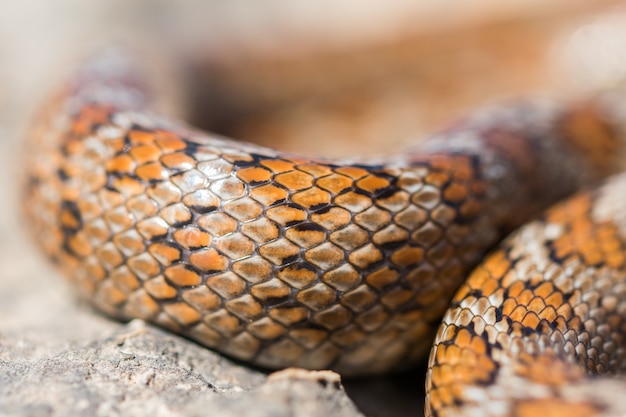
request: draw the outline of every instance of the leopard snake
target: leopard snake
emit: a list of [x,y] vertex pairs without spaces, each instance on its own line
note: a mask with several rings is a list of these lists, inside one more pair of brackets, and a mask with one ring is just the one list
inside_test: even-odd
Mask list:
[[[315,369],[326,368],[351,376],[405,369],[430,356],[426,384],[426,414],[432,416],[566,416],[626,415],[626,403],[616,396],[626,385],[610,377],[624,368],[626,324],[626,176],[616,176],[597,188],[582,191],[537,216],[542,210],[572,193],[623,169],[626,149],[618,105],[601,97],[570,103],[530,101],[488,108],[477,112],[404,151],[376,159],[337,160],[286,153],[202,132],[156,111],[143,68],[121,53],[105,53],[91,60],[42,108],[30,133],[23,206],[38,242],[84,297],[104,312],[122,319],[140,318],[185,336],[229,356],[269,369],[293,366]],[[536,219],[520,228],[492,250],[495,244],[534,215]]]

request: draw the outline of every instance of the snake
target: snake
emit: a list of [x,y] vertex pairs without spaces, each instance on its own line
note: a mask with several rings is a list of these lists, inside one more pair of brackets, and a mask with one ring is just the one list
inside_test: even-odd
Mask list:
[[[22,203],[29,226],[41,248],[83,296],[98,309],[121,320],[142,319],[182,335],[230,357],[267,369],[290,367],[334,370],[348,377],[406,370],[430,356],[426,378],[426,416],[623,415],[626,405],[616,395],[625,385],[611,378],[624,366],[626,325],[626,175],[608,178],[623,169],[626,159],[619,105],[603,96],[567,101],[536,99],[493,105],[473,112],[407,148],[374,158],[330,158],[284,152],[202,131],[158,108],[148,65],[121,50],[97,53],[48,99],[34,119],[29,132]],[[609,181],[598,188],[586,188],[600,181]]]

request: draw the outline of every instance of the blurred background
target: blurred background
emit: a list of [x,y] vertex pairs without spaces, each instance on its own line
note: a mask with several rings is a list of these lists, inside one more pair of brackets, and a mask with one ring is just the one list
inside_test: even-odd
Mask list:
[[[131,47],[179,77],[163,80],[171,90],[179,91],[189,120],[207,129],[279,148],[335,156],[376,153],[413,143],[473,108],[498,101],[533,95],[574,97],[600,89],[611,88],[623,81],[626,64],[626,22],[620,2],[572,0],[482,0],[468,1],[404,0],[373,1],[353,0],[227,0],[0,0],[0,337],[27,334],[31,339],[44,341],[82,338],[100,333],[107,320],[80,318],[55,273],[39,256],[23,233],[26,221],[20,217],[17,199],[21,167],[19,156],[25,150],[21,140],[39,103],[68,75],[84,55],[112,42]],[[420,373],[368,383],[369,390],[362,391],[357,381],[348,388],[367,415],[390,415],[380,411],[385,404],[373,397],[403,390],[404,395],[395,406],[412,414],[422,386]]]
[[[452,0],[443,3],[432,0],[344,1],[268,0],[261,3],[250,0],[105,0],[23,0],[19,2],[0,0],[0,126],[6,131],[21,127],[40,99],[72,71],[81,56],[112,42],[148,51],[158,65],[165,64],[184,74],[189,92],[188,113],[193,122],[212,130],[293,150],[311,151],[329,155],[350,154],[356,140],[365,154],[405,143],[446,123],[458,115],[479,104],[532,94],[571,90],[573,71],[580,63],[563,62],[566,49],[586,43],[577,33],[594,21],[595,13],[619,10],[615,1],[553,0],[472,1]],[[585,46],[582,55],[591,63],[598,48]]]

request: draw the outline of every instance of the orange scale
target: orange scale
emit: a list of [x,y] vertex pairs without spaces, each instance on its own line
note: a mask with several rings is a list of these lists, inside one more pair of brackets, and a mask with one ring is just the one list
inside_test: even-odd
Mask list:
[[132,157],[127,154],[123,154],[115,157],[107,161],[105,165],[106,172],[124,173],[128,174],[132,172],[135,168],[136,164]]
[[335,195],[344,190],[351,187],[353,183],[353,180],[346,176],[335,173],[324,177],[317,180],[316,183],[317,186]]
[[270,280],[254,285],[251,289],[251,293],[255,298],[260,300],[266,303],[275,300],[280,300],[285,298],[289,296],[291,292],[291,288],[279,279],[270,279]]
[[[279,235],[279,230],[276,224],[267,218],[262,217],[256,220],[242,224],[241,227],[241,233],[250,238],[256,242],[262,244],[277,239]],[[298,244],[293,236],[295,229],[292,229],[287,230],[286,237]]]
[[286,239],[280,239],[275,241],[265,244],[258,250],[260,255],[271,262],[275,265],[282,265],[284,261],[299,254],[300,248]]
[[171,282],[175,285],[184,287],[198,285],[202,283],[202,277],[198,274],[192,270],[188,269],[183,265],[175,265],[168,267],[165,271],[165,275],[168,279]]
[[270,310],[269,314],[271,318],[286,326],[290,326],[295,324],[301,322],[307,318],[309,313],[308,309],[303,307],[281,307],[279,308],[274,308]]
[[176,230],[173,236],[177,243],[187,249],[207,247],[211,241],[211,236],[207,233],[196,227],[191,226]]
[[493,294],[499,289],[501,288],[501,285],[497,279],[488,279],[480,286],[480,290],[481,290],[484,296],[488,297]]
[[247,294],[229,301],[225,303],[225,307],[228,311],[247,322],[253,321],[261,317],[264,311],[262,307],[251,295]]
[[522,325],[529,328],[536,329],[539,327],[540,319],[536,313],[532,311],[529,311],[523,318],[521,321]]
[[311,189],[303,191],[297,193],[292,196],[292,201],[297,204],[305,208],[309,209],[329,204],[331,200],[330,194],[316,187],[309,188]]
[[413,291],[401,288],[395,287],[385,294],[380,297],[380,302],[391,311],[394,311],[398,309],[402,306],[408,303],[412,299],[414,295]]
[[135,144],[141,144],[150,143],[154,142],[155,138],[155,133],[141,130],[131,130],[127,135],[130,141]]
[[290,171],[294,169],[294,164],[290,162],[284,160],[278,159],[267,159],[260,162],[261,165],[269,169],[275,173],[280,173]]
[[265,182],[270,180],[273,176],[272,172],[267,169],[260,167],[249,167],[247,168],[239,169],[236,173],[237,177],[249,184],[252,183],[260,183]]
[[275,185],[271,184],[267,184],[262,186],[253,188],[250,192],[250,197],[267,207],[271,206],[275,204],[280,201],[287,199],[288,195],[289,195],[288,191]]
[[462,204],[459,209],[459,213],[465,218],[473,218],[479,215],[483,210],[483,204],[477,200],[471,199]]
[[406,245],[393,252],[391,258],[391,262],[398,266],[405,267],[418,264],[420,262],[424,259],[424,249],[420,247],[413,247]]
[[373,232],[377,231],[389,224],[391,220],[391,215],[387,210],[382,210],[375,206],[372,206],[366,210],[354,216],[354,221],[362,227]]
[[594,247],[595,248],[590,248],[582,251],[582,255],[586,264],[590,265],[597,265],[603,262],[604,261],[604,257],[602,253],[598,249]]
[[164,155],[160,158],[161,163],[168,168],[173,169],[182,170],[186,170],[190,169],[194,167],[196,162],[194,158],[182,152],[173,153]]
[[159,212],[159,216],[169,224],[174,225],[188,222],[192,219],[192,215],[190,211],[184,204],[180,203],[176,203],[168,206],[164,208]]
[[180,250],[169,245],[162,243],[153,243],[148,249],[151,255],[158,261],[163,265],[167,266],[177,261],[181,258],[181,254]]
[[194,251],[189,257],[190,264],[202,271],[207,272],[225,271],[228,266],[228,259],[220,254],[214,248],[208,248],[197,251]]
[[145,185],[140,181],[130,177],[122,177],[120,178],[115,178],[113,181],[112,187],[124,196],[127,197],[131,197],[139,195],[143,193],[145,189]]
[[299,171],[289,171],[291,172],[284,173],[277,175],[274,179],[277,183],[292,191],[297,191],[305,189],[311,187],[313,184],[313,177],[306,173]]
[[349,166],[347,167],[335,168],[335,172],[342,174],[354,179],[358,179],[363,177],[367,175],[368,171],[362,168],[361,168]]
[[492,277],[497,278],[503,276],[510,269],[511,265],[506,253],[501,250],[496,252],[492,255],[487,258],[483,265],[486,270],[490,273]]
[[234,219],[225,213],[219,212],[214,212],[202,216],[198,218],[197,223],[202,229],[206,230],[215,237],[225,235],[233,232],[237,230],[238,222]]
[[469,348],[471,347],[473,337],[471,333],[468,329],[464,328],[460,328],[456,334],[455,339],[455,343],[458,347],[462,349]]
[[546,307],[545,300],[539,297],[534,297],[530,302],[526,304],[528,310],[533,312],[538,313],[544,309]]
[[549,305],[539,312],[538,317],[543,320],[545,320],[551,323],[553,323],[557,320],[558,314],[556,310],[553,306]]
[[452,169],[452,176],[455,180],[460,181],[467,181],[473,178],[475,174],[474,170],[467,164],[465,159],[461,160],[457,160],[455,165]]
[[292,222],[296,222],[303,221],[307,218],[307,214],[304,210],[297,208],[292,207],[285,205],[279,205],[266,210],[267,217],[280,225],[285,226]]
[[159,264],[150,254],[146,253],[142,253],[127,260],[127,265],[137,277],[143,280],[153,277],[160,273],[161,269]]
[[425,183],[436,186],[436,187],[440,188],[444,186],[449,180],[450,178],[448,174],[443,172],[430,172],[424,179]]
[[311,164],[305,163],[303,164],[298,164],[297,169],[308,173],[312,175],[317,178],[325,177],[326,176],[332,174],[332,170],[328,166],[316,164]]
[[[323,243],[326,237],[326,233],[323,231],[311,229],[311,230],[304,229],[300,229],[297,227],[292,227],[285,232],[285,237],[299,246],[306,249],[311,248],[320,244]],[[277,229],[274,238],[278,236]]]
[[161,149],[157,146],[151,143],[143,145],[134,146],[130,149],[129,154],[134,160],[137,164],[142,164],[150,162],[154,162],[158,160],[162,154]]
[[370,265],[378,262],[383,259],[383,255],[373,244],[369,244],[356,250],[349,255],[349,259],[350,263],[362,269],[366,269]]
[[456,183],[452,183],[444,189],[443,195],[444,199],[453,203],[459,203],[465,199],[468,195],[467,188],[460,184]]
[[367,232],[355,224],[351,224],[334,232],[330,236],[330,241],[346,250],[353,250],[367,243],[369,236]]
[[373,175],[369,175],[361,179],[356,182],[356,186],[361,189],[369,193],[373,194],[377,191],[385,188],[390,186],[390,182],[387,179]]
[[169,176],[169,172],[161,163],[157,162],[152,162],[140,166],[136,168],[135,173],[138,177],[145,181],[158,181],[167,179]]
[[241,295],[246,288],[246,284],[245,281],[235,274],[227,270],[226,272],[212,276],[207,279],[207,286],[225,299],[231,299]]
[[217,249],[232,260],[240,259],[252,255],[255,248],[254,242],[240,233],[235,233],[215,238],[214,244]]
[[199,321],[202,317],[196,310],[184,302],[179,303],[167,304],[163,307],[164,311],[178,323],[183,326],[188,326]]
[[187,143],[176,135],[163,132],[158,134],[155,143],[166,153],[171,153],[183,150],[187,148]]
[[619,268],[623,265],[626,258],[622,252],[612,252],[614,253],[610,253],[605,256],[605,261],[608,266],[615,269]]
[[162,276],[149,280],[144,283],[144,287],[149,294],[155,298],[160,300],[169,299],[173,298],[177,296],[177,290],[173,287],[168,284]]
[[508,315],[508,316],[512,321],[517,322],[522,322],[527,313],[527,309],[522,305],[517,305]]

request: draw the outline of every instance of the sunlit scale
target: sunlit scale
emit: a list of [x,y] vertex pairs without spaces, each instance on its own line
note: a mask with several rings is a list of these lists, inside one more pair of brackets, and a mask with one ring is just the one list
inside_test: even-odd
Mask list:
[[[470,270],[501,236],[553,201],[617,169],[621,158],[612,145],[619,141],[602,112],[589,103],[568,107],[523,104],[484,111],[427,140],[424,144],[378,161],[337,161],[291,155],[198,132],[150,113],[133,68],[118,65],[110,71],[106,56],[76,77],[74,83],[44,109],[32,132],[25,209],[41,245],[89,300],[106,312],[121,318],[141,318],[182,334],[228,355],[270,368],[293,366],[334,369],[347,374],[373,374],[407,367],[424,358],[452,295]],[[473,334],[462,331],[443,335],[458,342],[446,356],[468,351],[469,365],[456,364],[458,379],[489,378],[494,366]],[[524,295],[524,305],[507,305],[510,315],[528,327],[544,318],[567,317],[557,308],[558,297],[547,287],[536,294]],[[503,298],[497,287],[463,309],[463,318],[480,312],[473,329],[502,331],[487,304]],[[621,262],[611,243],[585,248],[585,262],[611,257],[611,262]],[[605,154],[587,156],[587,141],[606,142]],[[451,393],[443,388],[430,396],[433,404],[445,404]],[[601,352],[589,352],[589,359],[603,365]],[[494,275],[512,266],[493,262]],[[569,250],[566,242],[559,246],[561,252]],[[462,369],[479,369],[472,376]]]

